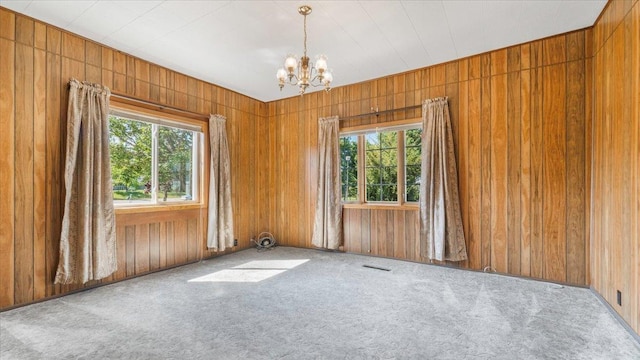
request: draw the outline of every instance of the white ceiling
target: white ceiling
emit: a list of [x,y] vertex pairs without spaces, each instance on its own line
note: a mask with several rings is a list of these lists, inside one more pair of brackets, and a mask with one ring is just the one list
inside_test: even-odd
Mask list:
[[444,62],[565,32],[591,26],[608,1],[602,0],[455,1],[451,0],[435,1],[208,1],[166,0],[162,1],[74,0],[61,1],[47,0],[22,1],[0,0],[0,5],[149,61],[264,101],[268,101],[297,95],[296,87],[290,86],[279,92],[275,74],[288,53],[303,55],[303,17],[296,12],[299,5],[307,4],[313,6],[313,13],[308,16],[308,54],[312,59],[319,53],[327,54],[334,76],[334,87],[363,81]]

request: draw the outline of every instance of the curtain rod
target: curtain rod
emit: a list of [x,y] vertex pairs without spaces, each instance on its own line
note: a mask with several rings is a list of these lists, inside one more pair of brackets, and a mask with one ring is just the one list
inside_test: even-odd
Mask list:
[[377,109],[371,108],[372,112],[363,114],[349,116],[341,118],[339,118],[340,121],[353,119],[356,118],[370,116],[374,115],[377,117],[381,114],[389,113],[399,111],[411,110],[422,107],[422,103],[417,105],[409,106],[401,108],[378,111]]
[[209,116],[204,114],[197,113],[158,103],[153,102],[132,97],[122,94],[111,92],[111,97],[129,102],[140,104],[148,108],[161,111],[165,110],[169,110],[170,112],[179,113],[185,116],[201,120],[209,120]]

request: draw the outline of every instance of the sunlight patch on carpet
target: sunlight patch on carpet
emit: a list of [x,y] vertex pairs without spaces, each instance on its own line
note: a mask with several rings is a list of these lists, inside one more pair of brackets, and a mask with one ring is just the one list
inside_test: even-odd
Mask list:
[[230,269],[225,269],[190,280],[187,282],[259,282],[277,275],[294,268],[310,260],[308,259],[300,259],[296,260],[261,260],[251,261],[234,267]]

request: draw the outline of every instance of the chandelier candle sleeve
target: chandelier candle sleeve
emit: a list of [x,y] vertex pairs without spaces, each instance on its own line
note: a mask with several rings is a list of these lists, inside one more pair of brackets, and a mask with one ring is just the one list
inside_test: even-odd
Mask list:
[[300,96],[304,94],[306,90],[310,85],[315,87],[319,86],[323,86],[326,91],[331,90],[330,85],[333,80],[333,76],[328,69],[328,58],[324,55],[317,55],[315,65],[311,64],[307,55],[307,40],[306,17],[312,12],[312,8],[306,4],[298,8],[298,12],[304,16],[304,52],[302,57],[298,60],[297,56],[289,54],[286,58],[284,64],[284,68],[279,69],[276,75],[279,85],[281,91],[285,84],[294,85],[299,87]]

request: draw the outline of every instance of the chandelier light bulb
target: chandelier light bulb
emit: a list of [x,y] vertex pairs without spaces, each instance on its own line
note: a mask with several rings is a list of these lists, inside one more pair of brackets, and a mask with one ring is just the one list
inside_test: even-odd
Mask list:
[[286,79],[287,75],[287,73],[285,69],[284,68],[280,68],[277,72],[277,74],[276,75],[278,80],[283,81]]
[[323,76],[323,83],[326,87],[327,86],[333,81],[333,76],[331,72],[329,71],[324,71]]
[[285,63],[284,65],[287,70],[290,73],[288,74],[293,74],[294,71],[297,67],[297,60],[295,56],[293,55],[288,55],[285,61]]
[[327,57],[324,55],[319,55],[317,58],[315,65],[316,70],[317,69],[319,73],[323,73],[327,68]]

